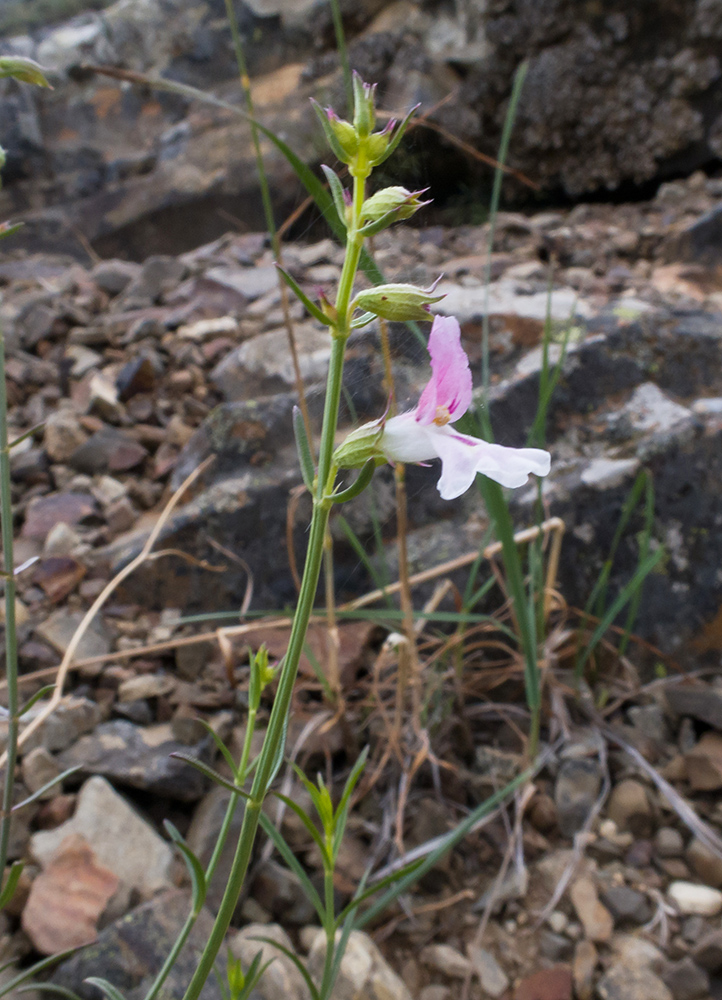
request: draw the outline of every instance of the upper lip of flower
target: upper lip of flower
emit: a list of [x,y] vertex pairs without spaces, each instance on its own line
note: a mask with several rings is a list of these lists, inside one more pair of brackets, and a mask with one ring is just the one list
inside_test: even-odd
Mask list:
[[451,425],[467,411],[472,402],[472,378],[467,356],[461,344],[459,323],[452,317],[437,316],[433,323],[428,346],[431,357],[432,376],[422,392],[416,409],[385,420],[378,446],[390,461],[420,462],[439,457],[442,462],[442,474],[437,485],[443,499],[454,499],[466,491],[472,484],[479,471],[505,486],[518,487],[526,482],[529,474],[546,475],[550,467],[550,456],[546,451],[530,448],[509,448],[458,433]]

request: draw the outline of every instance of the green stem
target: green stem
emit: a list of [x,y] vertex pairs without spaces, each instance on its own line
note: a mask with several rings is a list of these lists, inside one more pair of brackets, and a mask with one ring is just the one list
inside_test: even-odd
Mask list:
[[338,319],[333,331],[322,428],[317,479],[306,561],[294,620],[264,743],[258,761],[228,882],[208,941],[183,1000],[197,1000],[221,948],[241,891],[250,861],[265,796],[278,768],[283,750],[294,685],[318,586],[331,503],[326,497],[334,471],[333,454],[341,394],[345,348],[350,330],[350,303],[363,240],[358,236],[358,227],[365,191],[366,174],[354,178],[353,223],[348,235],[346,254],[336,304]]
[[334,964],[335,936],[336,925],[335,920],[333,870],[327,867],[324,872],[325,908],[325,915],[326,951],[320,993],[322,1000],[327,1000],[332,986],[331,979]]
[[8,438],[7,406],[4,333],[0,329],[0,509],[3,556],[3,567],[5,575],[5,629],[6,675],[8,698],[8,732],[7,761],[2,800],[2,816],[0,820],[0,878],[3,874],[7,861],[16,764],[19,723],[17,638],[15,614],[16,587],[14,573],[13,536],[13,523],[10,466],[10,452]]

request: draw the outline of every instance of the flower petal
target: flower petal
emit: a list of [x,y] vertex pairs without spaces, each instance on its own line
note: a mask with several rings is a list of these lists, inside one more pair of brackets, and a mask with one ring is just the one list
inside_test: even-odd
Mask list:
[[433,430],[437,429],[434,425],[430,427],[417,423],[415,410],[388,419],[384,425],[384,431],[377,445],[389,460],[405,463],[419,463],[438,457],[434,441]]
[[442,474],[438,483],[438,489],[443,499],[454,499],[466,491],[472,484],[477,473],[482,473],[505,487],[516,488],[525,484],[532,473],[541,476],[548,475],[551,460],[549,453],[539,449],[510,448],[458,434],[451,427],[441,427],[431,432],[437,453],[442,461]]
[[422,424],[431,424],[436,417],[438,407],[445,407],[452,421],[460,418],[470,406],[472,395],[472,378],[467,356],[461,344],[460,326],[454,317],[436,316],[432,325],[428,346],[431,357],[432,376],[422,393],[416,411],[416,420]]

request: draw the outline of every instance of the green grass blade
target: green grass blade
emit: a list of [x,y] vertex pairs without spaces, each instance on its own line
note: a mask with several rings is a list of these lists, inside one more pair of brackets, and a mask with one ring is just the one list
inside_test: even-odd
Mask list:
[[298,877],[308,899],[315,909],[321,923],[325,921],[325,911],[320,896],[310,880],[305,870],[269,817],[261,813],[260,821],[264,830],[269,837],[291,871]]

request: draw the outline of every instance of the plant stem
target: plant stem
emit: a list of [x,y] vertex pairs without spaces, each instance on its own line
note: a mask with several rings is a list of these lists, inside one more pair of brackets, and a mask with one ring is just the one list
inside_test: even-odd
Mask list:
[[328,1000],[330,990],[332,985],[331,980],[334,964],[335,938],[336,925],[335,918],[333,874],[333,868],[326,867],[324,873],[325,917],[326,951],[320,991],[321,1000]]
[[233,915],[249,865],[265,796],[281,762],[294,685],[317,590],[323,557],[325,537],[332,502],[327,495],[332,488],[336,470],[332,463],[341,394],[346,342],[350,332],[350,304],[363,241],[357,231],[364,199],[366,173],[354,178],[353,221],[349,229],[345,258],[336,303],[338,320],[332,336],[316,486],[306,561],[288,646],[262,749],[258,761],[227,885],[208,941],[183,1000],[197,1000],[214,964]]
[[15,614],[16,587],[14,573],[13,538],[13,520],[10,469],[10,453],[8,435],[4,332],[0,328],[0,509],[3,558],[3,567],[5,575],[5,630],[6,676],[8,696],[8,733],[7,760],[2,800],[2,815],[0,819],[0,879],[4,873],[8,853],[16,761],[19,723],[17,637]]

